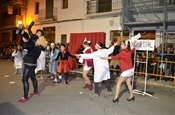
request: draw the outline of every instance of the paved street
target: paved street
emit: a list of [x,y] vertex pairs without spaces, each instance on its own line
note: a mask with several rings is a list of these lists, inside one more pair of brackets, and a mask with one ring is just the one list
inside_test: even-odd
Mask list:
[[[106,96],[104,93],[104,87],[103,83],[101,86],[102,89],[100,97],[96,98],[92,98],[91,95],[94,91],[89,91],[82,88],[83,84],[84,86],[83,80],[80,76],[70,75],[71,80],[67,86],[64,82],[58,84],[54,84],[50,79],[44,80],[39,80],[39,90],[41,95],[37,97],[32,97],[26,102],[21,104],[16,101],[23,96],[23,91],[20,73],[19,75],[13,75],[14,71],[13,62],[9,60],[0,60],[0,115],[175,115],[175,88],[162,87],[154,85],[150,85],[147,87],[147,91],[154,92],[153,96],[158,97],[158,99],[148,96],[135,94],[135,102],[129,102],[126,100],[129,96],[124,84],[122,84],[120,96],[119,103],[112,103],[113,96]],[[141,83],[136,83],[137,89],[142,90],[145,86]],[[30,92],[28,93],[34,92],[30,80]],[[115,86],[111,80],[113,91]],[[48,74],[45,74],[45,78],[47,78]]]

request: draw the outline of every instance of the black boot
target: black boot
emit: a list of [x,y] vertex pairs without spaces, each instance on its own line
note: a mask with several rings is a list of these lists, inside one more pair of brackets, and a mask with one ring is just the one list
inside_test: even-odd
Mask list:
[[31,30],[32,26],[36,23],[33,21],[29,24],[28,28],[28,32],[31,37],[35,36],[34,35]]
[[68,80],[68,76],[66,74],[65,78],[65,82],[68,86],[69,85]]
[[23,26],[25,25],[21,24],[18,26],[18,29],[16,31],[17,36],[19,33],[20,35],[23,29]]
[[29,24],[28,29],[31,29],[32,27],[35,23],[34,21],[33,21]]

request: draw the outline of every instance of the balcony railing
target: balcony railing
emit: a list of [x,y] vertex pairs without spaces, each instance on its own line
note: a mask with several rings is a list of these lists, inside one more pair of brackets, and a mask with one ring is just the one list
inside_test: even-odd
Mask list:
[[175,4],[175,0],[166,0],[166,3],[164,3],[164,0],[141,0],[143,1],[139,0],[141,1],[137,0],[133,0],[133,2],[130,2],[129,6],[131,9],[135,9],[136,8],[144,10],[144,9],[148,9],[148,8],[152,10],[159,8],[160,8],[160,11],[163,11],[164,9],[165,4],[167,6],[167,10],[173,10],[174,12],[175,6],[174,8]]
[[[57,20],[57,8],[54,7],[53,10],[53,12],[47,12],[52,14],[46,14],[46,9],[39,10],[39,15],[38,20],[45,20],[50,19]],[[47,16],[48,15],[50,16]]]
[[122,3],[121,0],[116,0],[108,3],[100,4],[99,3],[99,2],[95,0],[90,0],[92,1],[87,1],[87,14],[101,13],[104,12],[110,12],[118,10],[120,11],[122,7]]
[[22,16],[20,15],[13,15],[11,16],[6,17],[2,18],[1,17],[0,26],[0,27],[5,28],[12,28],[16,27],[18,21],[21,20],[22,20]]

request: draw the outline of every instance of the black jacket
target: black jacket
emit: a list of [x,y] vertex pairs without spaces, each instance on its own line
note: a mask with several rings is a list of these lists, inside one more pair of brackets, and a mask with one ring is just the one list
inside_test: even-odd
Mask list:
[[39,46],[35,46],[35,40],[32,38],[28,39],[28,42],[23,42],[23,40],[21,40],[21,45],[23,49],[27,49],[28,50],[27,53],[24,57],[24,67],[28,68],[35,69],[37,65],[37,60],[40,55],[41,51],[41,47]]

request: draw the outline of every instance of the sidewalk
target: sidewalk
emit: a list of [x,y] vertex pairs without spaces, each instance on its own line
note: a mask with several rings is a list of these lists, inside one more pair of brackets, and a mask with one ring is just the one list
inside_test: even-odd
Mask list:
[[[147,81],[147,85],[158,86],[165,88],[168,88],[175,89],[175,86],[173,86],[173,81],[169,81],[159,80],[155,81],[155,79],[148,79]],[[138,77],[137,79],[137,83],[144,84],[145,84],[145,78],[141,77]]]
[[[90,96],[94,93],[94,89],[90,91],[87,89],[83,89],[84,81],[81,74],[70,75],[71,82],[70,80],[68,85],[63,82],[59,83],[53,83],[53,80],[48,79],[44,80],[38,80],[38,88],[41,96],[35,97],[31,97],[27,102],[23,103],[18,103],[17,101],[23,94],[23,86],[20,74],[16,75],[13,74],[14,70],[13,66],[13,62],[9,61],[0,60],[0,64],[4,66],[0,66],[0,114],[3,115],[174,115],[175,111],[174,106],[175,108],[175,90],[170,88],[155,86],[147,84],[148,91],[153,92],[155,97],[158,97],[158,99],[153,98],[146,95],[139,95],[135,94],[135,100],[131,102],[127,101],[129,94],[125,84],[122,84],[119,96],[119,103],[113,103],[112,100],[114,98],[114,94],[111,96],[105,95],[105,85],[103,84],[100,85],[100,96],[97,98]],[[144,78],[137,79],[137,89],[142,90],[144,86]],[[115,91],[115,84],[114,82],[118,79],[112,78],[111,82],[113,94]],[[30,79],[29,81],[30,86],[29,93],[33,92],[32,84]],[[46,77],[50,74],[44,74],[44,78],[48,78]],[[15,83],[11,84],[12,80]],[[139,83],[141,80],[143,83]]]
[[[146,84],[148,85],[161,87],[175,89],[175,86],[173,85],[173,81],[169,81],[159,80],[155,81],[155,79],[148,79]],[[139,77],[135,76],[136,82],[143,85],[144,87],[145,83],[145,78],[143,77]],[[78,69],[77,69],[73,71],[72,72],[77,76],[82,77],[82,71]],[[117,80],[116,79],[116,75],[117,77],[119,76],[115,74],[111,74],[111,81]],[[91,72],[89,75],[92,76],[93,76]]]

